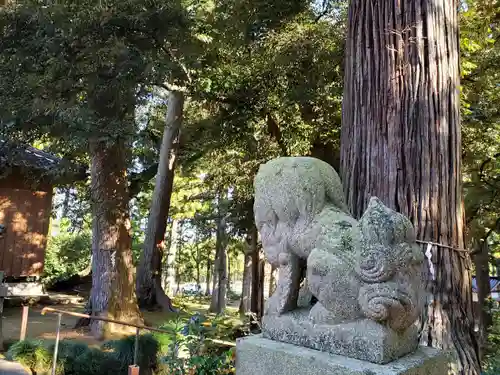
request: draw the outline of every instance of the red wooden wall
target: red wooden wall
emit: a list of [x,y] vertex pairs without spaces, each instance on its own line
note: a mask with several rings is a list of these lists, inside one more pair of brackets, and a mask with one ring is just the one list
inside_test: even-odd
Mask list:
[[4,225],[6,229],[4,236],[0,240],[0,270],[4,271],[6,276],[20,277],[31,276],[39,276],[43,271],[46,243],[49,226],[52,204],[52,188],[47,186],[37,188],[45,191],[34,191],[27,189],[23,185],[22,180],[9,178],[0,182],[0,224]]

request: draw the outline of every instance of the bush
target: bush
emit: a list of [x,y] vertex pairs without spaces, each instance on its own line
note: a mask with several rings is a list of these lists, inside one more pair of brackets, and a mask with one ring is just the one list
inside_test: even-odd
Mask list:
[[88,230],[77,233],[71,233],[69,230],[69,223],[63,220],[60,225],[60,233],[56,236],[49,238],[46,251],[43,280],[47,285],[51,285],[56,282],[68,279],[72,276],[76,275],[87,268],[90,262],[91,248],[91,234]]
[[108,352],[104,352],[96,348],[92,348],[75,358],[72,364],[72,371],[71,375],[111,375],[126,374],[122,368],[122,363],[113,355]]
[[[120,363],[120,368],[127,371],[129,365],[133,364],[135,348],[135,336],[129,336],[119,340],[112,340],[107,342],[102,345],[102,349],[109,351]],[[138,367],[146,369],[155,369],[157,366],[157,358],[160,346],[160,345],[156,339],[152,334],[139,335]]]
[[[203,315],[196,313],[189,320],[180,330],[178,334],[173,335],[171,344],[169,354],[161,359],[158,370],[157,375],[213,375],[230,374],[234,373],[234,361],[233,350],[229,351],[221,350],[220,346],[214,344],[210,339],[217,336],[217,323],[215,320],[211,322]],[[181,353],[186,355],[183,357],[180,355]]]
[[[59,342],[58,353],[58,365],[62,370],[65,375],[69,375],[78,374],[75,369],[75,362],[78,357],[86,353],[90,350],[86,344],[77,341],[69,340],[63,340]],[[55,344],[54,341],[48,345],[48,349],[51,354],[51,359],[52,361]]]
[[500,374],[500,311],[494,311],[493,314],[493,323],[489,331],[488,336],[488,340],[485,352],[485,359],[483,365],[484,371],[485,369],[484,375],[496,375]]
[[[56,371],[58,375],[127,375],[128,366],[133,363],[135,336],[131,336],[120,340],[107,341],[101,348],[90,348],[84,343],[71,340],[63,340],[59,342],[57,365]],[[20,363],[34,374],[41,375],[50,374],[52,366],[55,345],[54,341],[32,340],[27,340],[13,344],[9,349],[6,355],[7,359],[16,361]],[[157,368],[157,356],[159,344],[151,334],[140,335],[139,342],[139,353],[138,364],[141,368],[141,373],[147,373]]]
[[42,340],[23,340],[11,345],[6,354],[6,358],[9,360],[18,362],[25,367],[30,369],[33,374],[42,374],[50,370],[52,361],[52,354],[43,344]]
[[176,341],[178,341],[182,336],[181,332],[185,324],[185,320],[178,316],[177,319],[167,322],[160,326],[159,328],[163,330],[171,332],[171,334],[167,334],[159,333],[155,332],[152,334],[158,344],[158,355],[167,355],[171,350]]

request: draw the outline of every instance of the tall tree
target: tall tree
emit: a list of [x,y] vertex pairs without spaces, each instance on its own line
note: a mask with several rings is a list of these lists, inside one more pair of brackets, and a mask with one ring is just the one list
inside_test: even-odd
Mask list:
[[[91,188],[93,219],[93,283],[89,305],[91,312],[129,321],[141,321],[135,294],[135,271],[133,267],[130,236],[129,205],[130,197],[127,174],[131,161],[130,151],[132,135],[136,132],[135,109],[140,99],[147,97],[147,87],[162,83],[176,71],[178,63],[168,64],[176,58],[164,45],[183,45],[186,38],[186,17],[180,2],[145,2],[132,0],[124,2],[109,1],[104,5],[99,1],[90,0],[76,3],[70,0],[40,6],[39,1],[27,1],[1,12],[2,35],[0,49],[2,85],[1,96],[6,105],[1,108],[2,124],[9,124],[11,134],[20,131],[27,137],[48,136],[67,144],[75,145],[89,154],[91,166]],[[118,327],[93,323],[94,332],[100,336]]]
[[469,254],[460,251],[464,246],[464,212],[462,202],[461,169],[461,138],[459,108],[459,62],[457,1],[433,0],[392,2],[386,0],[374,5],[366,0],[352,0],[349,8],[344,90],[341,147],[341,167],[347,200],[354,215],[360,217],[371,195],[377,196],[390,207],[407,215],[415,226],[418,239],[443,244],[434,249],[436,274],[432,286],[433,301],[429,304],[427,324],[422,336],[428,345],[454,350],[458,361],[454,373],[479,374],[478,350],[474,331]]
[[184,96],[182,92],[172,91],[169,95],[167,112],[156,179],[143,248],[138,268],[137,289],[138,302],[142,306],[154,306],[157,302],[164,310],[172,310],[171,302],[161,285],[161,275],[163,255],[163,245],[171,201],[179,134],[181,126],[184,103]]

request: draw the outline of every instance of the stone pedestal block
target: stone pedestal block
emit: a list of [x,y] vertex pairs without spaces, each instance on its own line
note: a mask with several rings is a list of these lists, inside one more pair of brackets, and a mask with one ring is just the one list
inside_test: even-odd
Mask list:
[[414,324],[404,332],[398,333],[372,320],[365,319],[339,324],[314,324],[309,318],[308,311],[303,309],[293,311],[278,317],[274,316],[264,316],[262,322],[263,337],[269,339],[308,348],[365,361],[381,364],[388,363],[415,351],[418,344],[418,329]]
[[448,356],[439,350],[420,346],[416,352],[384,365],[367,362],[333,354],[266,339],[259,335],[248,337],[238,340],[236,358],[236,375],[243,375],[441,375],[446,374],[449,360]]

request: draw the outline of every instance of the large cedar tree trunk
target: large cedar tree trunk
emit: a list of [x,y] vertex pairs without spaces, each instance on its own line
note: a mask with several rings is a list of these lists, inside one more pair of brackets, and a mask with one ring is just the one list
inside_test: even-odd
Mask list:
[[[418,0],[384,1],[352,0],[350,4],[346,48],[345,82],[343,104],[341,167],[348,203],[354,215],[359,218],[365,209],[371,196],[377,196],[388,206],[407,215],[414,223],[418,240],[431,241],[458,248],[464,248],[462,191],[461,182],[461,141],[459,111],[459,61],[457,0]],[[434,249],[435,257],[436,278],[432,286],[433,301],[428,310],[428,321],[422,336],[427,345],[454,349],[459,361],[457,372],[464,374],[479,374],[477,342],[475,336],[471,292],[470,258],[462,253],[444,248]]]
[[157,304],[167,311],[173,311],[171,302],[161,285],[161,266],[164,253],[164,240],[172,193],[175,165],[177,155],[178,139],[182,121],[184,102],[184,95],[180,92],[173,91],[169,94],[166,120],[160,152],[160,156],[147,227],[143,249],[138,267],[137,288],[138,301],[141,307],[152,307]]
[[[129,199],[126,170],[127,164],[126,147],[122,140],[118,140],[112,145],[97,141],[92,142],[90,147],[91,161],[91,190],[93,217],[92,262],[92,288],[89,304],[93,315],[103,316],[120,321],[142,323],[142,318],[136,301],[135,284],[135,271],[132,258],[129,209],[128,205]],[[129,332],[129,328],[113,324],[91,321],[91,330],[98,337],[106,337],[115,332]]]

